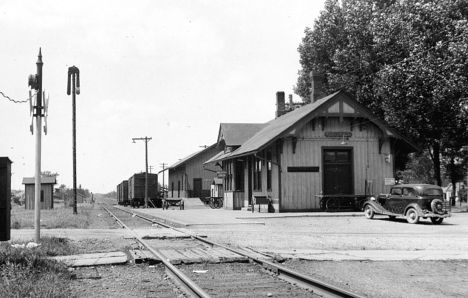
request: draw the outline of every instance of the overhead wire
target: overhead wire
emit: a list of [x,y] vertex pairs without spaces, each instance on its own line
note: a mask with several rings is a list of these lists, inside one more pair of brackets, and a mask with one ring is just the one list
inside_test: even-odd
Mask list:
[[[29,98],[25,100],[16,100],[3,93],[4,92],[0,91],[0,95],[1,95],[6,99],[14,103],[26,103],[30,101],[30,99]],[[36,90],[36,92],[33,96],[38,92]]]

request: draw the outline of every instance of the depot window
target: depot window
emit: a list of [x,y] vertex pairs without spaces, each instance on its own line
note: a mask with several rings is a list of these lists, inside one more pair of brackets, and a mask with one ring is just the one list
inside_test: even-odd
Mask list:
[[267,190],[271,190],[272,186],[271,187],[272,177],[272,155],[270,150],[269,152],[268,150],[266,159],[267,161]]
[[262,189],[262,181],[261,177],[262,169],[262,163],[261,159],[255,157],[254,162],[253,176],[254,180],[254,190],[258,190],[257,191]]

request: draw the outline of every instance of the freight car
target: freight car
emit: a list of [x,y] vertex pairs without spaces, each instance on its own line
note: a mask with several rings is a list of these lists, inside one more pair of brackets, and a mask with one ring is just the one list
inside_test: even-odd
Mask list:
[[128,195],[128,182],[127,180],[123,180],[117,187],[117,197],[118,203],[119,205],[123,205],[125,206],[129,204]]
[[120,195],[121,184],[122,185],[121,183],[117,185],[116,190],[116,195],[118,204],[120,205],[122,204],[121,201],[122,201]]
[[[135,174],[128,179],[128,198],[129,204],[133,207],[138,207],[144,205],[145,195],[145,173],[138,173],[140,174]],[[148,173],[148,203],[149,207],[156,207],[160,208],[162,205],[162,201],[159,192],[158,178],[157,174]]]

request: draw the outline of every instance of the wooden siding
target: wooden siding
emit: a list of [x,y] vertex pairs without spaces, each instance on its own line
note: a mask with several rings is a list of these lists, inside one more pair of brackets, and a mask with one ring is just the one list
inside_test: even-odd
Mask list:
[[173,196],[177,198],[177,187],[179,180],[181,184],[180,197],[191,197],[193,190],[193,179],[202,179],[202,196],[210,196],[210,188],[216,173],[211,171],[218,171],[222,169],[212,164],[205,165],[205,169],[203,163],[219,152],[219,148],[213,147],[202,152],[176,168],[169,170],[169,182],[168,186],[169,192],[169,197],[172,197],[172,181],[174,184],[174,191]]
[[[42,192],[43,190],[44,196],[44,201],[40,203],[40,208],[43,209],[53,209],[53,185],[51,184],[42,184],[41,187]],[[26,184],[25,187],[25,209],[28,209],[33,210],[35,207],[35,185],[33,184]]]
[[[184,186],[186,177],[185,176],[185,171],[184,167],[179,167],[176,169],[170,169],[169,172],[168,196],[170,198],[187,197]],[[178,196],[178,186],[180,182],[180,192]]]
[[[280,210],[308,210],[319,209],[319,199],[315,196],[322,193],[323,183],[323,172],[322,149],[327,147],[340,148],[352,148],[353,159],[354,194],[365,194],[365,180],[373,180],[373,194],[385,192],[384,183],[384,178],[393,176],[393,162],[385,162],[385,157],[391,153],[388,139],[383,141],[381,152],[379,154],[379,140],[382,136],[380,129],[374,125],[369,123],[361,130],[358,125],[351,130],[351,119],[325,118],[324,121],[316,121],[315,125],[308,123],[300,129],[296,129],[294,136],[296,139],[295,154],[292,137],[284,138],[283,153],[281,157],[282,175],[282,195],[280,205]],[[309,166],[320,167],[318,172],[287,173],[287,166]],[[333,138],[325,136],[325,132],[345,132],[347,131],[353,133],[349,139],[337,137]],[[342,141],[346,141],[346,145],[342,145]]]

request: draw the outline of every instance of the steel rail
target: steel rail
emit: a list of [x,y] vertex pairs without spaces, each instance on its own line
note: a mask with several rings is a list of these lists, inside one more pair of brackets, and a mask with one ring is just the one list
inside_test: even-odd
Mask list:
[[211,246],[218,246],[248,258],[273,273],[274,273],[280,278],[304,288],[311,290],[315,293],[323,296],[324,297],[342,297],[359,298],[364,297],[319,280],[281,265],[265,260],[260,259],[244,251],[226,246],[222,244],[216,243],[180,229],[171,226],[154,219],[120,207],[114,206],[115,208],[128,213],[131,214],[155,224],[171,229],[178,232],[186,234],[195,239],[210,245]]
[[209,298],[210,296],[193,281],[177,268],[167,260],[165,258],[161,253],[154,249],[135,232],[126,225],[114,214],[110,210],[104,206],[102,206],[121,226],[130,231],[134,234],[136,240],[139,242],[155,256],[162,261],[166,268],[166,271],[171,278],[188,294],[194,297],[198,297]]

